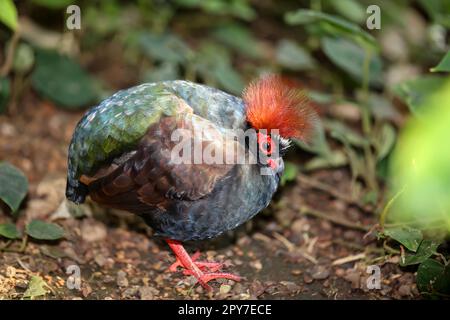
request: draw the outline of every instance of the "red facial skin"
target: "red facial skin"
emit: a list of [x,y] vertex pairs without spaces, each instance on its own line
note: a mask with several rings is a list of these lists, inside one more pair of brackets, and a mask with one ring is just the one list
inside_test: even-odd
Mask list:
[[[270,156],[273,150],[273,146],[271,137],[258,131],[257,136],[257,143],[261,153],[262,151],[265,155]],[[275,160],[270,158],[266,160],[269,167],[275,170],[279,167],[278,166]],[[266,143],[267,147],[263,147]]]

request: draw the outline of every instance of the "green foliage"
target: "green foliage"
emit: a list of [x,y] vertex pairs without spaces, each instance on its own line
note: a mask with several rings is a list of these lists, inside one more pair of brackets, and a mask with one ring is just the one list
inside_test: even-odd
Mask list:
[[422,232],[417,229],[405,226],[400,226],[402,227],[398,227],[386,228],[384,231],[384,235],[388,236],[393,239],[397,241],[403,245],[408,249],[414,252],[416,252],[423,239]]
[[450,72],[450,51],[448,51],[437,66],[431,69],[430,71],[435,72]]
[[417,287],[420,292],[429,294],[430,296],[449,295],[450,293],[450,265],[445,266],[437,261],[432,259],[427,259],[419,266],[417,274]]
[[338,13],[344,17],[356,23],[360,23],[365,21],[366,15],[365,8],[363,4],[356,0],[341,0],[337,1],[329,0],[325,2],[330,4],[334,9]]
[[26,233],[33,238],[40,240],[56,240],[62,238],[64,235],[64,229],[57,225],[53,223],[47,223],[43,221],[37,220],[32,220],[26,227]]
[[38,50],[36,54],[36,66],[31,77],[33,87],[42,95],[59,105],[68,109],[78,109],[96,101],[97,99],[97,94],[93,80],[81,67],[77,62],[65,56],[53,51]]
[[8,78],[0,76],[0,114],[4,113],[6,111],[6,107],[9,100],[10,94],[10,82]]
[[263,50],[260,44],[250,32],[249,30],[245,28],[238,24],[233,23],[220,26],[213,32],[213,36],[225,45],[230,48],[250,58],[257,59],[263,57]]
[[192,67],[206,82],[212,84],[210,85],[216,84],[223,88],[227,91],[236,94],[240,94],[245,86],[241,76],[232,66],[229,52],[224,48],[220,46],[209,44],[204,44],[199,50]]
[[339,17],[316,11],[304,9],[300,9],[294,12],[288,12],[285,16],[285,21],[291,25],[298,25],[315,23],[320,24],[323,30],[331,35],[339,35],[353,38],[373,47],[377,47],[377,43],[374,37],[355,24]]
[[419,264],[423,262],[429,258],[434,254],[436,254],[437,249],[440,244],[441,243],[433,240],[423,240],[417,250],[415,254],[407,254],[404,259],[400,263],[401,266],[406,266],[410,265]]
[[28,181],[26,177],[19,169],[12,165],[6,162],[0,162],[0,199],[6,203],[9,206],[13,213],[17,211],[22,201],[27,194],[28,186]]
[[300,46],[296,42],[286,39],[282,39],[278,44],[276,51],[276,59],[279,65],[287,69],[298,71],[305,70],[309,70],[314,68],[316,64],[315,61],[307,50]]
[[192,8],[200,8],[209,13],[220,15],[230,15],[246,20],[251,20],[256,17],[256,13],[252,7],[249,4],[247,0],[210,0],[206,1],[202,0],[176,0],[175,2],[180,5],[185,7]]
[[36,297],[38,297],[46,295],[48,290],[46,289],[48,286],[45,282],[42,277],[33,275],[30,280],[27,288],[23,295],[23,298],[28,298],[33,299]]
[[13,1],[14,0],[4,0],[0,1],[0,21],[11,29],[16,31],[18,24],[18,17],[17,10]]
[[[322,50],[332,62],[346,72],[356,80],[361,81],[364,77],[364,63],[367,53],[364,48],[363,48],[352,41],[341,38],[324,37],[321,41]],[[370,63],[369,68],[370,76],[369,80],[372,85],[380,85],[382,82],[382,62],[378,55],[371,54],[370,59]]]
[[25,43],[20,43],[17,48],[16,51],[14,58],[13,65],[13,70],[17,72],[22,74],[26,73],[30,71],[34,64],[34,52],[31,46]]
[[15,225],[11,223],[4,223],[0,224],[0,235],[9,239],[17,239],[21,236]]
[[450,231],[450,199],[447,194],[450,189],[450,148],[446,147],[450,134],[450,108],[450,78],[436,91],[433,90],[421,98],[423,102],[420,104],[421,116],[417,118],[412,118],[404,128],[397,145],[391,166],[392,194],[404,188],[405,192],[396,201],[390,213],[391,220],[397,222],[414,222],[421,228],[428,228],[434,225]]
[[51,9],[61,9],[65,8],[71,4],[73,4],[73,1],[69,0],[32,0],[32,2],[38,5]]
[[[416,79],[408,80],[397,85],[394,89],[394,93],[402,99],[408,106],[413,114],[419,115],[428,109],[427,102],[428,97],[433,94],[438,92],[441,87],[445,84],[446,78],[438,76],[432,75],[427,75]],[[426,110],[421,110],[424,108]]]
[[156,61],[162,61],[169,62],[175,64],[182,64],[186,63],[188,59],[192,58],[193,53],[186,43],[185,43],[178,37],[172,34],[164,34],[160,35],[148,33],[145,33],[140,36],[139,42],[143,51],[147,56]]
[[293,181],[295,181],[298,173],[298,166],[293,163],[287,161],[284,163],[285,167],[284,172],[281,178],[280,184],[283,186],[287,183]]

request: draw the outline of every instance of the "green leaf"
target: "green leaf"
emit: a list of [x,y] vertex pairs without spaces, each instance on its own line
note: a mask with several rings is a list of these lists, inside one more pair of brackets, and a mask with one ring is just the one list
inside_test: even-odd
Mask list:
[[358,25],[345,20],[339,17],[324,13],[312,10],[304,9],[300,9],[294,12],[287,12],[284,18],[287,24],[294,25],[316,23],[322,23],[327,26],[332,28],[329,33],[334,35],[339,34],[349,36],[354,38],[359,39],[372,46],[376,47],[377,45],[375,38],[358,26]]
[[[346,72],[353,78],[358,81],[362,81],[363,77],[365,56],[367,54],[365,50],[354,42],[343,38],[336,38],[326,37],[321,39],[321,43],[322,49],[329,59],[336,65]],[[379,56],[372,52],[369,67],[369,80],[371,85],[382,85],[382,62]]]
[[41,6],[43,6],[50,9],[60,9],[65,8],[74,2],[75,1],[69,0],[32,0],[32,2]]
[[299,71],[300,70],[309,70],[314,68],[315,64],[314,60],[309,53],[309,52],[291,40],[284,39],[279,42],[276,51],[276,59],[279,65],[280,65],[287,69]]
[[0,77],[0,114],[4,113],[6,110],[7,105],[9,100],[10,92],[10,82],[8,78],[4,77]]
[[433,255],[436,251],[440,243],[432,240],[423,240],[418,248],[416,253],[414,254],[407,254],[405,257],[404,261],[401,261],[400,264],[402,266],[406,266],[411,265],[418,264],[423,262]]
[[450,52],[449,50],[440,62],[436,67],[430,69],[431,72],[450,72]]
[[21,236],[15,225],[11,223],[2,223],[4,224],[0,224],[0,236],[2,236],[11,239],[17,239]]
[[287,183],[295,180],[297,176],[298,172],[298,167],[294,163],[286,161],[284,164],[285,166],[283,174],[280,182],[281,186],[283,186]]
[[32,299],[36,297],[42,296],[47,294],[47,290],[46,287],[48,287],[46,283],[41,276],[32,276],[29,282],[28,287],[24,293],[23,296],[24,298],[28,298]]
[[419,265],[416,281],[418,290],[422,293],[432,293],[450,294],[450,265],[445,266],[435,260],[431,259],[427,259]]
[[394,87],[394,93],[406,103],[413,114],[420,116],[420,115],[427,110],[421,110],[426,107],[427,98],[435,93],[437,93],[444,84],[447,78],[433,75],[429,75],[427,76],[423,76],[419,78],[405,81],[401,83]]
[[213,36],[225,45],[230,48],[248,57],[256,59],[262,58],[264,54],[263,50],[260,43],[252,34],[248,29],[243,27],[238,24],[227,24],[218,28],[213,32]]
[[13,65],[13,70],[19,73],[23,74],[31,70],[32,67],[34,63],[34,52],[31,46],[25,43],[20,43],[17,48],[16,51],[14,58]]
[[383,159],[390,153],[393,148],[395,144],[397,135],[395,130],[393,126],[389,123],[385,122],[381,128],[381,132],[379,134],[376,145],[377,151],[377,160],[379,161]]
[[188,59],[192,58],[193,54],[192,50],[189,47],[183,40],[176,36],[168,33],[159,35],[151,33],[142,33],[139,38],[139,43],[144,53],[149,57],[159,62],[167,62],[179,64],[184,64]]
[[12,165],[6,162],[0,162],[0,199],[4,201],[11,209],[13,213],[17,211],[22,201],[27,194],[28,186],[28,181],[26,177],[19,169]]
[[178,67],[176,64],[169,62],[164,62],[159,66],[147,71],[146,72],[143,77],[143,81],[146,82],[153,82],[171,80],[175,80],[179,78],[179,72]]
[[308,171],[316,170],[326,168],[333,168],[340,167],[344,166],[348,164],[348,160],[345,154],[340,150],[336,150],[326,157],[320,157],[322,156],[315,157],[309,161],[304,165],[304,169]]
[[331,149],[328,143],[326,138],[324,126],[322,120],[316,124],[314,135],[313,133],[312,138],[308,143],[306,143],[300,140],[294,139],[294,142],[302,149],[306,151],[311,153],[316,154],[324,158],[332,155]]
[[401,227],[397,227],[385,228],[384,234],[397,241],[403,245],[411,251],[416,252],[419,246],[422,241],[422,233],[419,229],[403,226]]
[[231,15],[246,20],[251,20],[256,17],[256,13],[252,7],[249,4],[247,0],[235,0],[231,1],[227,0],[210,0],[206,1],[202,0],[175,0],[176,4],[183,6],[193,8],[197,7],[202,9],[206,12],[214,14],[227,16]]
[[43,221],[39,220],[34,220],[26,225],[26,233],[30,236],[36,239],[41,240],[56,240],[62,238],[64,235],[64,230],[59,226],[53,223],[47,223]]
[[338,1],[332,0],[327,2],[335,8],[336,12],[350,20],[357,23],[361,23],[365,21],[366,15],[365,9],[363,5],[357,1],[353,0],[340,0]]
[[450,149],[448,145],[450,134],[450,77],[447,77],[447,81],[440,87],[438,91],[424,98],[424,103],[420,107],[420,117],[410,117],[396,144],[390,167],[390,177],[391,193],[395,194],[404,189],[404,193],[398,199],[392,207],[389,214],[390,220],[394,223],[413,223],[422,229],[432,229],[436,232],[440,229],[445,229],[450,232]]
[[369,143],[367,139],[363,136],[345,124],[345,122],[334,120],[327,119],[323,121],[326,129],[330,132],[330,136],[340,141],[345,144],[349,144],[356,147],[363,147]]
[[71,109],[78,109],[96,101],[97,99],[94,82],[90,75],[84,71],[78,63],[66,56],[61,55],[54,51],[49,51],[39,50],[36,54],[36,66],[32,74],[32,85],[40,94],[61,106]]
[[244,88],[244,83],[239,73],[232,66],[229,53],[227,49],[219,45],[215,45],[210,43],[205,43],[199,50],[194,63],[193,68],[199,73],[206,83],[212,86],[217,85],[229,92],[235,94],[240,94]]
[[0,21],[11,29],[16,31],[18,23],[18,19],[17,10],[13,1],[11,0],[1,0],[0,3]]

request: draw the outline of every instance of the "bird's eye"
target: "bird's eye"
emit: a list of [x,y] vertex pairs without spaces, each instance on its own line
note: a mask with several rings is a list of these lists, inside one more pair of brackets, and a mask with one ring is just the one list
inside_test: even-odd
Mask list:
[[259,147],[261,151],[262,152],[267,155],[270,156],[272,152],[272,141],[270,137],[271,136],[265,136],[259,139]]

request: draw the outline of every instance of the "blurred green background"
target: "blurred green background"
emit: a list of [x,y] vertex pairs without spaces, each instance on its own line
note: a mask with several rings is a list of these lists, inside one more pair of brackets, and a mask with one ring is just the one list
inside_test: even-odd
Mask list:
[[[312,102],[318,106],[322,120],[314,140],[308,145],[297,141],[295,151],[288,156],[283,184],[295,180],[297,175],[320,169],[349,168],[351,175],[351,198],[372,213],[380,216],[379,237],[392,239],[408,249],[409,257],[403,264],[431,264],[434,280],[444,274],[449,279],[449,269],[444,257],[442,263],[428,259],[445,240],[445,231],[450,231],[450,57],[449,50],[450,0],[338,0],[283,1],[257,0],[88,1],[48,0],[17,1],[0,0],[0,113],[9,118],[21,112],[21,100],[31,92],[65,110],[76,112],[90,107],[117,90],[144,82],[183,79],[204,83],[239,96],[248,81],[265,72],[279,73],[295,81],[306,90]],[[4,183],[0,196],[15,211],[26,193],[25,185],[19,183],[18,192],[12,196]],[[68,30],[66,23],[73,13],[65,9],[74,2],[81,10],[80,29]],[[370,4],[380,8],[380,29],[369,30],[366,22],[377,21],[377,11],[368,11]],[[424,285],[420,289],[444,292],[450,285],[446,282],[447,287],[431,288]],[[6,155],[1,155],[0,160],[8,159]]]

